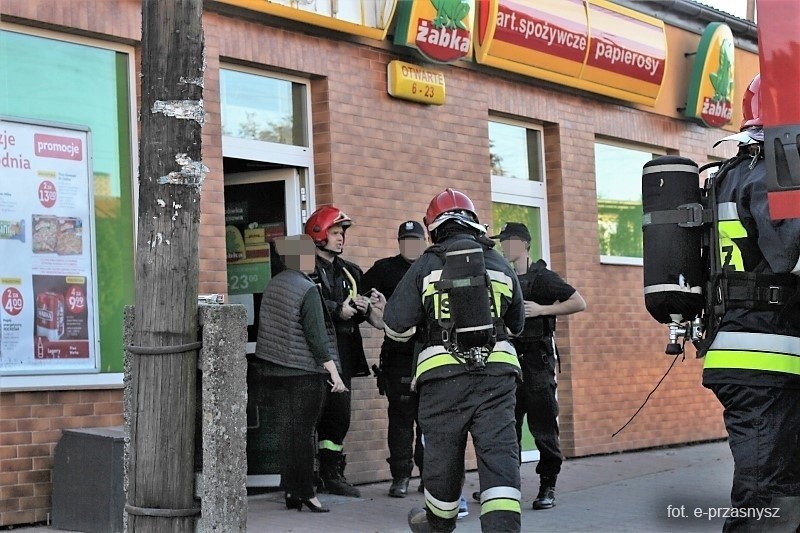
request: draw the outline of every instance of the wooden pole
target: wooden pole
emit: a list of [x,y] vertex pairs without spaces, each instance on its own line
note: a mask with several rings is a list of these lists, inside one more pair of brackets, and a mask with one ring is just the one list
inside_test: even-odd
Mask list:
[[130,348],[130,416],[131,439],[128,459],[127,530],[138,532],[193,532],[198,513],[194,495],[195,390],[196,385],[198,325],[197,306],[199,258],[198,241],[200,214],[200,192],[206,169],[201,162],[201,127],[204,121],[203,100],[203,57],[202,0],[142,0],[142,32],[140,162],[135,302],[133,344]]

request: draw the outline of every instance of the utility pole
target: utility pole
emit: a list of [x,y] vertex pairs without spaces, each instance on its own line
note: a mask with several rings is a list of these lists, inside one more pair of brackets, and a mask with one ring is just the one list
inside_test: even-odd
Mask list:
[[202,0],[142,0],[140,161],[135,305],[132,346],[128,346],[130,411],[127,423],[130,431],[127,502],[127,532],[193,532],[199,512],[194,497],[195,404],[198,342],[198,239],[200,216],[200,192],[206,169],[201,162],[201,129],[205,117],[203,107],[204,41],[202,23]]

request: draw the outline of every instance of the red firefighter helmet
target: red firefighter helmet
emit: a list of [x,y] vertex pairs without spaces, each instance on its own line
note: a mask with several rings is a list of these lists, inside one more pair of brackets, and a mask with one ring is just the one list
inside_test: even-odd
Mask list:
[[339,224],[345,230],[352,224],[352,220],[344,212],[337,208],[332,206],[325,206],[316,210],[308,219],[305,225],[305,233],[311,237],[315,244],[319,247],[325,247],[327,244],[327,232],[333,226]]
[[742,105],[743,120],[740,129],[743,130],[752,126],[763,126],[763,122],[761,114],[760,72],[750,82],[743,96]]
[[423,221],[429,232],[432,232],[444,222],[448,220],[454,220],[459,223],[477,230],[481,233],[485,233],[486,228],[480,224],[474,205],[470,198],[463,193],[450,188],[446,190],[436,195],[431,201],[423,218]]

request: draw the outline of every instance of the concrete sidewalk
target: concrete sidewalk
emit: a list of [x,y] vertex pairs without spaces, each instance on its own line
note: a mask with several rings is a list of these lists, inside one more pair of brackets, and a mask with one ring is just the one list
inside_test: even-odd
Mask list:
[[[535,473],[536,462],[522,465],[523,532],[667,532],[671,531],[720,532],[724,519],[694,518],[694,509],[728,507],[733,465],[727,441],[688,446],[566,460],[558,481],[556,506],[550,510],[532,511],[531,504],[538,490],[538,477]],[[357,499],[321,494],[319,500],[332,510],[327,515],[285,510],[281,492],[249,497],[248,531],[260,533],[309,532],[344,533],[407,533],[406,517],[410,508],[422,505],[423,497],[416,490],[419,481],[413,479],[407,499],[388,498],[389,482],[358,486],[363,498]],[[470,500],[470,515],[458,521],[457,532],[471,533],[480,532],[479,504],[471,502],[471,493],[478,489],[478,474],[474,471],[467,473],[464,495]]]
[[[538,490],[538,477],[535,473],[536,462],[522,465],[522,532],[681,532],[721,532],[723,518],[708,518],[708,510],[728,507],[733,465],[727,442],[714,442],[688,446],[565,460],[558,482],[556,506],[549,510],[533,511],[530,505]],[[418,479],[411,482],[409,496],[404,499],[387,497],[389,482],[360,485],[362,497],[357,499],[324,494],[319,495],[320,502],[331,508],[331,513],[321,514],[285,510],[282,491],[248,497],[248,531],[254,533],[300,533],[310,532],[343,533],[407,533],[406,516],[411,507],[422,506],[423,498],[417,491]],[[478,489],[478,474],[474,471],[467,473],[464,494],[470,501],[470,514],[458,522],[457,533],[480,533],[479,505],[471,501],[471,493]],[[47,527],[31,527],[14,530],[35,533],[56,532]],[[696,518],[695,509],[705,515]]]

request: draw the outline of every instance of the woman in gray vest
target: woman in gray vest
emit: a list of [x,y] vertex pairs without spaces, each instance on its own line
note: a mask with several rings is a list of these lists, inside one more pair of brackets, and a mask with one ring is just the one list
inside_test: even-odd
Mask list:
[[275,241],[276,249],[286,267],[267,284],[261,304],[258,336],[255,355],[262,361],[262,375],[268,376],[268,385],[275,393],[280,441],[280,461],[281,485],[285,492],[286,508],[301,511],[304,505],[313,512],[329,512],[328,508],[322,507],[316,496],[314,486],[314,468],[317,445],[314,432],[322,412],[328,385],[333,393],[347,391],[339,373],[340,369],[334,330],[330,318],[324,308],[318,288],[308,276],[315,269],[315,246],[307,235],[299,235]]

